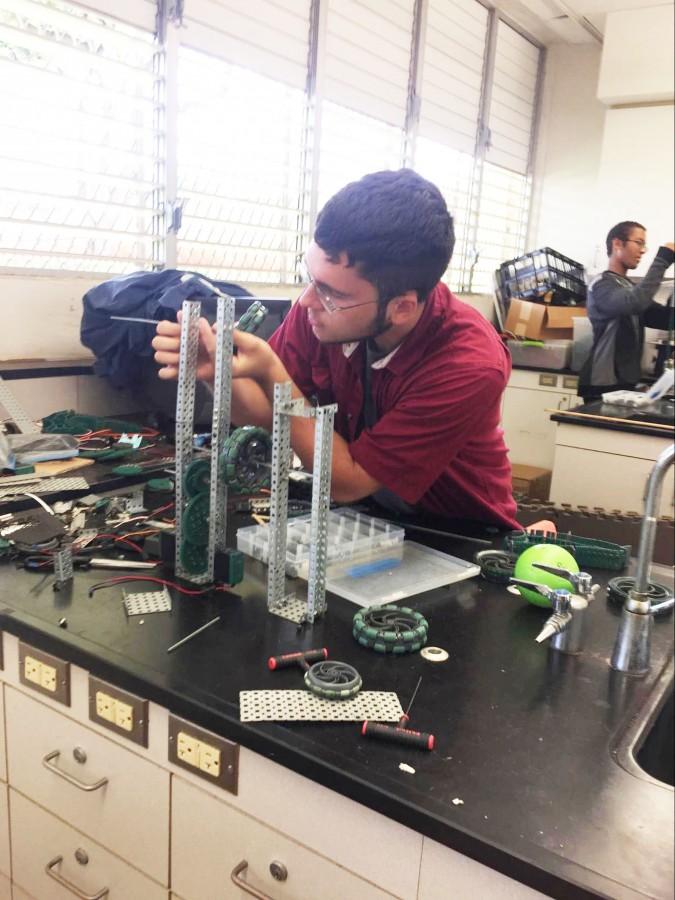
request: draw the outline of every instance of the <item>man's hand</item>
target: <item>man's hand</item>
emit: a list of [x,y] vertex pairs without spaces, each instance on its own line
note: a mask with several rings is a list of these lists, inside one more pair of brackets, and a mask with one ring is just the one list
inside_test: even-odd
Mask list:
[[[179,354],[182,312],[178,312],[178,322],[162,321],[157,326],[156,335],[152,342],[152,346],[155,350],[155,361],[161,365],[158,374],[161,379],[168,380],[176,380],[178,376]],[[206,319],[200,317],[199,324],[199,339],[196,377],[200,380],[213,384],[215,374],[215,367],[214,363],[216,342],[214,332],[215,326],[211,327]]]
[[232,378],[250,378],[258,382],[265,388],[274,380],[282,381],[290,379],[279,359],[267,342],[251,334],[235,329],[233,334],[234,344],[237,351],[232,361]]
[[665,247],[673,252],[675,252],[675,242],[671,242],[664,244]]

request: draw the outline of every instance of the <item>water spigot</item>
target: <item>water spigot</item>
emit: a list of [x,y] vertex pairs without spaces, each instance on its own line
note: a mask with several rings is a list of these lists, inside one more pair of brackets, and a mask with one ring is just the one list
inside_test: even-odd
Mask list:
[[538,644],[550,638],[552,647],[561,652],[573,654],[579,653],[581,649],[585,617],[584,613],[589,604],[589,599],[581,594],[574,594],[565,589],[556,589],[540,584],[511,577],[510,583],[535,591],[550,601],[553,612],[546,621],[540,633],[535,639]]

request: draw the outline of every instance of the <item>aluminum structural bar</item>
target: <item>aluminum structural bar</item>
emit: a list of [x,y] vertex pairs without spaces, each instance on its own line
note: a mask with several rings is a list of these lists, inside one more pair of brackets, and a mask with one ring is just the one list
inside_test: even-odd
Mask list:
[[214,570],[214,559],[216,550],[224,551],[226,547],[227,513],[227,485],[221,474],[221,459],[230,428],[232,387],[231,363],[233,354],[233,333],[235,309],[234,298],[224,295],[215,289],[217,296],[217,336],[214,385],[211,450],[209,542],[208,547],[208,572],[212,581]]
[[313,483],[307,605],[302,619],[311,623],[326,610],[325,592],[326,586],[327,538],[332,454],[332,438],[334,418],[337,406],[309,407],[303,398],[291,399],[291,383],[274,384],[271,489],[268,552],[268,611],[277,613],[293,598],[285,594],[288,493],[291,452],[291,416],[314,417],[316,422],[313,467]]
[[178,576],[187,580],[196,581],[195,576],[186,570],[182,563],[181,552],[185,540],[183,519],[184,509],[187,498],[185,487],[185,477],[187,468],[193,458],[193,434],[197,360],[198,352],[199,320],[201,312],[201,303],[197,301],[185,300],[182,305],[182,324],[180,337],[178,382],[177,387],[175,442],[175,526],[176,544],[175,571]]
[[273,612],[283,606],[285,595],[286,542],[288,501],[288,478],[290,467],[290,418],[286,413],[291,403],[291,383],[287,382],[274,384],[273,424],[272,441],[271,488],[268,549],[268,580],[267,601],[268,611]]
[[337,404],[315,408],[315,435],[312,500],[310,535],[310,551],[308,581],[308,594],[306,620],[311,623],[326,610],[326,581],[327,547],[333,437],[333,425]]

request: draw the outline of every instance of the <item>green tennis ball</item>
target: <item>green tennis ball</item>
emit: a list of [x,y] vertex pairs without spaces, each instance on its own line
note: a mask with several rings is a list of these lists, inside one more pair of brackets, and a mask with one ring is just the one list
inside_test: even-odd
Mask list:
[[[541,563],[566,569],[571,572],[575,573],[579,572],[579,566],[571,553],[563,548],[553,544],[539,544],[530,547],[521,553],[516,562],[513,576],[520,579],[538,583],[553,589],[565,589],[573,592],[574,588],[568,580],[559,576],[551,574],[535,567],[533,563]],[[531,590],[518,586],[519,593],[532,604],[544,607],[550,607],[549,601],[541,595]]]

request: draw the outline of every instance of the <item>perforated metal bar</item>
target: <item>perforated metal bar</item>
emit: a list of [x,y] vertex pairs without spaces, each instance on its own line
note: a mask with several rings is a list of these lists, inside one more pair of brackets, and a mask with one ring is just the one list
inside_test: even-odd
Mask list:
[[328,517],[330,498],[333,424],[337,405],[318,407],[315,411],[314,475],[312,497],[310,549],[306,620],[312,624],[315,618],[326,611],[326,580]]
[[58,585],[73,579],[72,548],[69,543],[60,547],[55,554],[54,559],[54,566],[55,580]]
[[201,302],[186,300],[182,306],[182,324],[180,341],[178,382],[176,407],[175,512],[176,553],[175,568],[176,575],[191,581],[203,580],[187,572],[181,563],[180,550],[184,538],[183,529],[183,515],[186,498],[184,482],[187,467],[192,460],[193,452],[193,434],[199,319],[201,312]]
[[231,363],[233,351],[233,333],[235,309],[234,298],[222,294],[213,288],[217,295],[217,337],[213,405],[211,455],[209,543],[208,548],[208,571],[213,575],[215,550],[225,551],[226,546],[227,506],[227,485],[221,477],[220,461],[230,429],[232,380],[231,375]]
[[273,611],[283,603],[285,588],[286,540],[288,496],[288,478],[290,463],[290,419],[286,412],[291,401],[291,383],[274,384],[272,447],[271,490],[269,529],[269,554],[267,604],[269,611]]
[[39,429],[19,402],[15,397],[8,385],[0,375],[0,406],[4,407],[6,411],[13,421],[16,427],[22,434],[37,433]]

